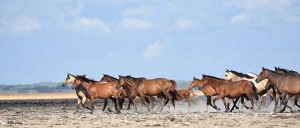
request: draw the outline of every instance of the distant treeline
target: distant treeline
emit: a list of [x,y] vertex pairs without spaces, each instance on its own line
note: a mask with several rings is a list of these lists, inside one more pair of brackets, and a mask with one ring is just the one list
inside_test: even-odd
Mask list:
[[[40,83],[28,84],[22,85],[24,84],[14,85],[8,85],[0,84],[0,93],[36,93],[56,92],[72,92],[71,85],[67,85],[66,87],[62,87],[62,83],[60,82],[42,82]],[[185,81],[179,80],[181,81],[176,81],[177,83],[177,87],[180,88],[188,88],[190,81]]]

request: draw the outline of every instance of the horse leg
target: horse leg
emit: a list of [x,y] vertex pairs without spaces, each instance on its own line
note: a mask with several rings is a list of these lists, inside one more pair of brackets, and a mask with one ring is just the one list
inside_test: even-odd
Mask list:
[[140,97],[141,97],[142,102],[147,108],[148,112],[150,112],[150,108],[148,103],[146,101],[145,95],[141,95]]
[[[219,95],[213,100],[213,104],[216,109],[217,107],[217,110],[222,110],[216,106],[215,102],[220,99],[224,97],[220,95]],[[225,106],[226,108],[226,105]]]
[[118,114],[121,113],[119,109],[118,108],[117,102],[116,98],[111,98],[113,97],[109,98],[114,102],[115,106],[115,110],[116,110]]
[[298,105],[299,95],[296,95],[294,98],[294,106],[298,106],[300,109],[299,103]]
[[280,98],[279,94],[276,94],[278,95],[274,95],[276,96],[275,99],[275,106],[273,111],[276,112],[278,107],[279,98]]
[[[288,94],[284,94],[282,98],[282,104],[287,107],[290,108],[290,111],[293,111],[292,107],[288,105],[289,95]],[[283,109],[279,112],[283,112],[284,110]]]
[[189,96],[186,96],[185,99],[187,103],[188,107],[188,113],[190,111],[190,107],[191,103],[190,98]]
[[245,104],[243,95],[241,99],[242,107],[242,113],[244,110]]
[[208,112],[208,106],[211,105],[211,96],[207,96],[207,100],[205,113],[206,112]]
[[223,97],[222,100],[224,104],[226,110],[224,111],[226,112],[230,111],[228,109],[229,105],[227,105],[227,103],[225,99],[225,97]]
[[260,96],[259,100],[258,101],[258,112],[261,108],[264,100],[265,100],[265,96]]
[[[235,109],[234,108],[240,109],[236,106],[236,104],[238,101],[240,97],[236,98],[235,100],[231,100],[233,101],[233,106],[230,110],[229,112],[231,112]],[[229,105],[228,104],[228,106],[229,106]]]
[[170,95],[169,90],[170,89],[166,88],[162,90],[164,91],[162,92],[165,96],[167,98],[163,99],[165,100],[165,103],[162,105],[161,110],[162,111],[165,104],[167,104],[169,102],[168,107],[170,111],[171,102],[168,101],[171,101],[172,100],[172,96]]
[[84,96],[86,95],[82,96],[82,100],[81,101],[82,107],[84,107],[89,110],[94,109],[94,106],[90,106],[93,108],[91,108],[86,105],[86,96]]
[[254,95],[252,94],[247,94],[247,98],[248,97],[250,101],[252,106],[251,107],[252,111],[254,111],[254,98],[253,100]]
[[[246,99],[248,101],[250,100],[248,96],[247,95],[243,95],[242,98],[243,99]],[[243,102],[245,103],[244,106],[247,110],[248,109],[251,108],[246,105],[246,103],[248,102]],[[252,97],[253,97],[253,96],[252,95]],[[246,100],[244,100],[244,101],[245,101]]]
[[104,105],[102,111],[104,111],[108,103],[107,99],[104,99]]
[[[123,109],[123,105],[125,100],[123,97],[122,99],[118,99],[118,101],[119,109],[122,110]],[[129,102],[129,104],[130,104],[130,103]]]
[[275,97],[269,94],[269,102],[266,107],[267,109],[269,107],[271,103],[275,100]]
[[81,104],[81,99],[82,98],[78,97],[77,102],[77,106],[75,110],[74,114],[76,114]]
[[94,103],[95,99],[94,96],[91,96],[91,101],[90,99],[91,105],[91,114],[93,114],[94,107]]

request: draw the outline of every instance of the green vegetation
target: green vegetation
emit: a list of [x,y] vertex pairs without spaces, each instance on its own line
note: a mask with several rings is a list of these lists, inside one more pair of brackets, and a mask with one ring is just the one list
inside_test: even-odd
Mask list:
[[[47,92],[72,92],[71,85],[67,85],[66,87],[62,87],[62,83],[58,82],[42,82],[40,83],[28,84],[20,85],[22,84],[16,85],[8,85],[0,84],[0,93],[33,93],[40,92],[38,93]],[[180,80],[181,81],[176,81],[177,83],[177,88],[188,88],[190,81],[186,81]]]
[[40,83],[29,84],[23,85],[1,85],[0,83],[0,93],[27,93],[44,92],[71,92],[72,90],[69,85],[66,87],[62,87],[62,84],[58,82],[42,82]]

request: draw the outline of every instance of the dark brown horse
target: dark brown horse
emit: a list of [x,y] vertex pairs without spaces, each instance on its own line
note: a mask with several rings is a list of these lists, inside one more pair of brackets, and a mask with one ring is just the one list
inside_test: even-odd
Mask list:
[[[295,75],[300,75],[297,71],[290,70],[279,67],[273,67],[275,68],[275,72],[280,74]],[[300,107],[299,103],[298,105],[299,95],[295,95],[297,96],[294,96],[294,107],[295,105],[298,106],[300,109]],[[285,110],[286,106],[284,106],[283,111]]]
[[[141,98],[142,99],[142,103],[147,107],[148,111],[150,111],[150,108],[146,98],[150,98],[150,97],[159,95],[162,93],[166,96],[166,100],[165,98],[162,102],[161,112],[165,104],[168,103],[168,101],[172,101],[172,96],[170,93],[170,92],[174,92],[176,88],[176,82],[174,81],[163,78],[150,79],[142,78],[136,78],[129,76],[123,77],[125,76],[119,76],[119,83],[116,89],[118,89],[123,86],[124,86],[125,83],[127,83],[132,86],[137,93]],[[170,106],[171,106],[171,102],[169,102],[169,105]]]
[[[117,98],[119,104],[119,108],[121,109],[123,108],[123,104],[125,100],[125,98],[128,98],[129,99],[129,103],[127,109],[128,111],[130,108],[130,104],[132,103],[133,105],[133,100],[136,98],[137,94],[133,87],[126,83],[125,83],[123,87],[118,90],[115,95],[115,98]],[[106,74],[103,74],[103,76],[100,80],[100,82],[117,82],[120,81],[116,78]]]
[[[121,113],[120,112],[117,107],[117,103],[115,98],[111,97],[116,93],[115,87],[116,89],[117,82],[110,82],[100,83],[96,81],[94,81],[85,77],[85,75],[77,75],[75,80],[72,86],[72,88],[75,88],[80,85],[84,85],[82,86],[87,89],[88,94],[90,95],[92,109],[91,107],[91,113],[93,113],[94,107],[94,102],[96,98],[103,99],[110,99],[114,102],[115,106],[115,111],[116,109],[117,113]],[[104,111],[105,107],[107,106],[107,102],[105,102],[104,107],[102,111]]]
[[[289,97],[300,94],[300,75],[296,75],[280,74],[268,69],[264,68],[262,68],[262,72],[259,75],[256,80],[258,82],[264,79],[269,79],[270,82],[275,86],[278,91],[282,93],[282,104],[287,107],[292,111],[292,107],[287,104],[288,102]],[[283,109],[279,112],[283,112],[285,110]]]
[[[219,81],[215,79],[219,79],[221,78],[212,77],[214,76],[203,75],[203,87],[210,85],[216,92],[218,96],[213,100],[213,103],[216,108],[215,102],[216,100],[221,99],[223,100],[226,111],[228,111],[228,108],[226,104],[225,97],[232,99],[238,98],[243,96],[247,96],[247,97],[250,101],[252,106],[252,110],[254,110],[253,98],[254,96],[256,100],[258,100],[258,96],[256,93],[256,89],[254,85],[250,82],[245,80],[230,82]],[[242,110],[245,105],[245,102],[244,104],[242,99],[243,108],[242,106]],[[222,78],[221,80],[223,80]]]

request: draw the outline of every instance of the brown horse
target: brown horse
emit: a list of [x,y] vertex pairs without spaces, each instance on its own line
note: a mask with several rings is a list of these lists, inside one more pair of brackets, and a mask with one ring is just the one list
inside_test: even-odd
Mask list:
[[[82,85],[86,88],[89,95],[90,95],[92,109],[91,107],[91,113],[93,113],[94,107],[94,102],[96,98],[103,99],[110,99],[114,102],[115,106],[115,111],[116,109],[117,113],[121,113],[120,112],[117,107],[117,103],[115,98],[111,97],[116,93],[115,87],[116,88],[117,83],[115,82],[110,82],[100,83],[96,81],[94,81],[85,77],[85,75],[77,75],[75,80],[72,86],[72,88],[76,88],[77,86]],[[102,111],[104,111],[105,107],[107,106],[107,102],[105,102],[104,107]]]
[[[293,75],[300,75],[297,71],[290,70],[279,67],[274,67],[276,73],[282,74]],[[299,103],[298,105],[299,95],[295,95],[297,96],[294,96],[294,106],[298,106],[300,109],[300,107]],[[285,110],[286,106],[284,106],[283,111]]]
[[[274,67],[276,73],[284,75],[299,75],[299,73],[295,71],[291,70],[289,70],[282,68],[278,67]],[[278,102],[280,98],[282,102],[283,98],[281,97],[283,96],[281,92],[279,91],[277,87],[271,84],[269,88],[273,88],[274,90],[274,94],[276,94],[275,97],[276,95],[275,102],[275,106],[274,111],[276,111],[278,106]],[[299,95],[295,95],[294,98],[294,107],[295,105],[299,107],[300,107],[298,104]],[[281,112],[285,111],[286,107],[285,105],[282,110],[281,108]],[[282,103],[281,105],[280,103],[280,109],[281,107]]]
[[[133,105],[133,100],[136,98],[137,94],[134,90],[134,88],[128,84],[126,82],[125,85],[116,92],[115,96],[117,99],[119,104],[119,108],[121,109],[123,108],[123,104],[125,100],[125,98],[128,98],[129,99],[129,103],[127,109],[128,111],[130,108],[130,104],[132,103]],[[120,81],[116,78],[106,74],[103,74],[103,76],[100,80],[100,82],[117,82]]]
[[193,80],[189,86],[189,88],[190,90],[195,87],[199,87],[197,88],[202,91],[205,96],[207,97],[206,108],[205,112],[208,112],[208,107],[209,105],[215,109],[219,108],[217,107],[215,107],[215,106],[211,104],[211,98],[212,96],[216,96],[217,94],[216,92],[210,85],[203,87],[203,84],[201,84],[203,81],[195,77],[194,76]]
[[[118,89],[124,85],[126,83],[127,83],[132,86],[137,93],[141,98],[142,99],[142,103],[147,107],[148,111],[150,111],[150,108],[148,103],[146,100],[146,98],[159,95],[162,93],[166,96],[166,99],[163,99],[162,104],[161,111],[166,103],[169,101],[167,100],[172,101],[172,95],[169,93],[175,91],[176,87],[175,81],[173,81],[163,78],[150,79],[142,78],[136,78],[129,76],[123,77],[125,76],[119,76],[119,83],[116,89]],[[169,107],[171,106],[170,102],[169,103]]]
[[269,91],[264,91],[266,90],[266,86],[269,86],[267,85],[271,83],[266,79],[260,82],[259,83],[255,82],[257,75],[253,73],[252,72],[250,77],[250,75],[239,72],[232,70],[228,70],[228,68],[225,72],[224,77],[224,79],[231,81],[236,81],[245,80],[249,81],[253,83],[257,89],[257,92],[256,92],[259,96],[259,100],[258,109],[259,111],[261,107],[264,99],[265,99],[265,96],[263,95],[268,94],[270,97],[271,102],[275,97],[273,88],[268,90]]
[[[247,96],[247,97],[250,101],[252,106],[252,110],[254,110],[253,98],[254,96],[256,100],[258,100],[258,96],[256,93],[256,89],[254,85],[250,82],[245,80],[230,82],[219,81],[215,79],[225,80],[211,76],[205,75],[203,75],[203,87],[207,86],[209,84],[216,92],[218,96],[213,100],[213,103],[216,108],[215,101],[221,98],[225,104],[226,103],[225,98],[226,97],[230,99],[233,99],[238,98],[243,96]],[[242,99],[242,105],[243,103],[242,110],[245,105],[245,104]],[[228,107],[224,104],[226,111],[228,111]]]
[[[264,68],[262,68],[262,72],[259,75],[256,80],[258,82],[264,79],[269,79],[270,82],[275,86],[278,91],[282,93],[282,104],[287,107],[292,111],[292,107],[287,104],[290,96],[299,95],[300,93],[300,75],[294,75],[284,74],[280,74],[268,69]],[[283,109],[279,112],[283,112],[285,110]]]
[[[205,81],[202,79],[201,80],[197,78],[194,77],[192,82],[191,83],[189,87],[189,89],[191,89],[197,86],[199,90],[201,90],[203,93],[207,98],[206,108],[205,112],[208,112],[208,105],[212,106],[214,109],[219,110],[218,107],[215,106],[211,104],[211,96],[217,96],[217,94],[215,90],[211,87],[209,83],[208,84],[207,86],[204,86],[203,82]],[[239,109],[236,105],[236,104],[239,99],[238,97],[237,99],[233,100],[233,106],[230,111],[231,112],[234,108]],[[231,82],[223,79],[218,79],[220,78],[214,80],[226,82]],[[224,105],[225,104],[227,103],[223,101]],[[245,106],[247,109],[249,108],[245,105]],[[243,98],[245,97],[242,97],[242,100],[244,100]],[[229,103],[228,106],[229,108]]]
[[[177,89],[179,90],[175,90],[181,95],[175,95],[177,96],[173,97],[173,99],[179,101],[183,99],[185,99],[186,102],[188,106],[188,112],[190,111],[190,107],[192,102],[195,106],[196,104],[194,100],[193,100],[191,96],[193,95],[194,97],[194,93],[193,90],[185,89]],[[157,96],[160,97],[165,98],[165,95],[162,94],[161,96]]]

